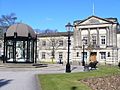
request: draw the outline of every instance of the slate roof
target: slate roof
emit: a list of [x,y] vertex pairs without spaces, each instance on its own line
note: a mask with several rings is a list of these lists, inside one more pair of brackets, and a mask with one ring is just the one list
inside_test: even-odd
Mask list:
[[[57,37],[64,36],[68,36],[68,32],[57,32],[53,33],[41,33],[36,36],[38,37]],[[73,35],[73,32],[70,32],[71,35]]]

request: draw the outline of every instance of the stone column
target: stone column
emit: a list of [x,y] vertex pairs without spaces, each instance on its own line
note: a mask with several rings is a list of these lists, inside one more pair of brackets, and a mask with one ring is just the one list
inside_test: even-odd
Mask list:
[[110,31],[108,27],[106,27],[106,33],[107,39],[106,37],[107,45],[108,47],[110,44]]
[[77,31],[75,26],[73,35],[74,43],[74,47],[76,47],[76,41],[77,43],[76,39],[77,41],[76,35],[77,37],[76,32],[77,34],[76,30]]
[[79,33],[78,45],[81,47],[82,43],[81,36],[81,30],[80,28],[78,33]]
[[99,35],[99,28],[97,28],[97,46],[100,46],[100,43],[99,40],[100,42],[99,38],[100,40]]
[[108,40],[109,42],[108,38],[109,40],[108,33],[108,32],[106,28],[105,27],[106,31],[106,46],[108,46]]
[[117,25],[115,24],[113,24],[113,30],[112,28],[113,32],[113,46],[116,47],[117,45],[117,36],[116,31],[117,27],[116,29]]
[[113,32],[112,28],[113,30],[113,26],[112,24],[109,28],[110,34],[110,46],[114,45],[113,44]]
[[78,48],[79,44],[79,31],[80,30],[76,29],[76,45]]
[[91,42],[90,41],[91,38],[90,37],[90,28],[88,28],[88,46]]

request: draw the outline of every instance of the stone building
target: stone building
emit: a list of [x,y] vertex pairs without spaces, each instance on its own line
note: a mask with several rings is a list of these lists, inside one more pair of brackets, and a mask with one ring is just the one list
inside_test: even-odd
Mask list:
[[[118,33],[120,28],[119,29],[119,24],[116,18],[102,18],[95,16],[91,16],[84,20],[82,20],[74,21],[74,47],[73,45],[74,49],[74,60],[81,60],[80,57],[82,57],[82,40],[85,39],[85,52],[84,52],[86,63],[90,60],[93,55],[96,57],[92,59],[96,59],[101,63],[105,63],[114,64],[118,63],[119,56],[118,58],[119,46],[117,44],[119,38],[116,38],[120,36],[116,33]],[[76,57],[76,53],[79,53],[78,57]]]
[[[58,32],[56,33],[40,34],[38,34],[38,48],[37,46],[38,52],[38,60],[42,61],[43,62],[53,62],[57,63],[60,62],[61,59],[61,62],[66,62],[67,58],[67,43],[68,33],[66,32]],[[73,32],[71,32],[71,42],[73,42],[73,36]],[[73,48],[73,43],[71,45],[71,51]],[[72,56],[69,58],[71,58],[71,62],[72,60]],[[72,53],[70,54],[72,55]],[[53,57],[54,55],[54,59]]]
[[[117,18],[103,18],[96,16],[91,16],[83,20],[77,20],[73,22],[73,31],[71,31],[71,35],[70,56],[70,62],[73,64],[81,64],[81,63],[83,59],[83,39],[85,40],[84,45],[85,46],[84,51],[84,59],[86,64],[89,63],[90,60],[96,60],[103,64],[118,64],[119,61],[120,63],[120,26],[118,22]],[[56,63],[61,62],[66,63],[67,61],[68,42],[68,33],[66,32],[58,32],[56,33],[38,34],[37,37],[38,37],[37,44],[37,60],[43,62],[54,62]],[[0,38],[0,55],[3,55],[3,40],[4,39]]]
[[[120,34],[119,29],[120,31],[120,26],[118,22],[117,18],[103,18],[95,16],[91,16],[86,19],[82,20],[77,20],[73,22],[73,32],[71,32],[71,37],[70,56],[70,62],[75,63],[81,64],[83,57],[83,43],[82,41],[84,38],[85,42],[85,46],[84,57],[85,63],[88,63],[90,59],[91,60],[96,60],[104,64],[117,64],[120,60],[120,55],[119,57],[120,51]],[[52,38],[56,39],[57,43],[58,44],[54,47],[55,49],[55,55],[54,62],[59,62],[59,60],[63,60],[61,61],[65,62],[67,61],[67,32],[57,32],[59,33],[49,34],[39,34],[38,37],[38,60],[43,61],[51,61],[52,49],[50,40],[54,39]]]

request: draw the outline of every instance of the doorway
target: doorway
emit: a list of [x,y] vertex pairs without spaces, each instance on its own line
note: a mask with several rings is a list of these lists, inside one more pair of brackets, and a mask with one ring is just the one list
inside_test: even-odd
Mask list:
[[91,52],[90,55],[90,61],[92,61],[93,62],[97,60],[96,56],[97,58],[97,52]]

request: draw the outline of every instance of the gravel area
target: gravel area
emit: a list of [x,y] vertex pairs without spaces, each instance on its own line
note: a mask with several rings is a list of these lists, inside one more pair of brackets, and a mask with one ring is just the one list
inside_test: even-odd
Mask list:
[[120,90],[120,75],[114,75],[112,76],[108,76],[96,78],[91,78],[82,80],[80,81],[87,85],[93,90]]

